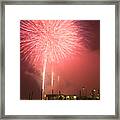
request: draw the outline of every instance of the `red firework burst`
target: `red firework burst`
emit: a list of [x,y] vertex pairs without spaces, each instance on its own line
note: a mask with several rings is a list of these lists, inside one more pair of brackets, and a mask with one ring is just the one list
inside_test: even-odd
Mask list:
[[21,59],[23,62],[25,61],[32,65],[38,66],[38,68],[40,63],[42,63],[43,64],[45,59],[47,59],[48,64],[49,63],[53,62],[58,63],[65,59],[67,57],[71,57],[74,55],[79,54],[84,50],[83,39],[83,35],[80,35],[80,26],[77,25],[75,20],[21,20],[20,23],[20,45]]

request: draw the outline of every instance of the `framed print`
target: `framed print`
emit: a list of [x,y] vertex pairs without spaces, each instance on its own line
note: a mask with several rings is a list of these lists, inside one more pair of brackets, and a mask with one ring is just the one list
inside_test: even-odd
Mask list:
[[1,118],[6,119],[56,119],[60,118],[77,119],[119,119],[119,42],[119,1],[83,1],[79,0],[79,1],[9,1],[2,1],[1,4],[1,54]]

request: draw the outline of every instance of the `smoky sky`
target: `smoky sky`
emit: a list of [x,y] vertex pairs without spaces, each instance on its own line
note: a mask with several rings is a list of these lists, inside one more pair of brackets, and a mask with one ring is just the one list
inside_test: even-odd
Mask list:
[[76,21],[76,24],[81,28],[79,32],[81,33],[82,31],[82,35],[83,35],[85,39],[84,38],[84,43],[85,47],[86,47],[90,50],[95,50],[100,49],[100,21],[98,20],[90,20],[92,21],[88,20],[82,20],[84,21],[80,20],[82,21]]
[[[58,64],[54,64],[54,69],[57,75],[58,73],[60,77],[60,80],[58,84],[57,77],[58,76],[55,76],[54,85],[54,93],[58,93],[59,89],[63,94],[73,94],[77,95],[82,87],[84,87],[86,88],[88,92],[87,92],[89,95],[90,90],[95,89],[100,89],[100,21],[98,20],[76,20],[75,22],[78,26],[80,34],[85,37],[84,38],[83,45],[88,50],[84,54],[78,55],[71,59],[67,58],[65,60]],[[21,54],[20,57],[20,99],[29,99],[30,94],[31,95],[33,99],[40,99],[42,86],[42,75],[39,70],[35,70],[33,66],[27,62],[24,62],[21,60],[23,56]],[[51,67],[51,65],[46,66],[48,67],[46,71],[47,72],[46,77],[45,85],[46,90],[46,94],[49,93],[51,93],[50,77],[51,75],[49,71]]]

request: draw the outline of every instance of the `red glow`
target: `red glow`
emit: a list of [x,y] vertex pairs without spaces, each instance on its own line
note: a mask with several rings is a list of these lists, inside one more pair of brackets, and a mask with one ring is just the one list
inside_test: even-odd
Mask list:
[[27,21],[25,20],[21,20],[20,29],[21,29],[20,34],[21,39],[20,44],[22,59],[22,61],[26,61],[30,63],[29,64],[35,65],[39,70],[39,65],[40,63],[44,63],[44,60],[47,59],[47,63],[55,62],[56,63],[60,62],[67,57],[71,57],[76,54],[79,54],[86,49],[84,47],[82,44],[84,43],[83,40],[84,39],[82,35],[79,34],[80,29],[80,25],[79,27],[75,22],[77,21],[67,20],[31,20]]

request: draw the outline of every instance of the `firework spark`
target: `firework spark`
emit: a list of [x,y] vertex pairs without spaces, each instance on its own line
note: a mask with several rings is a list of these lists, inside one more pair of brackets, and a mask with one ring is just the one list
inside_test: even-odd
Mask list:
[[20,29],[20,35],[21,39],[20,44],[21,51],[22,61],[26,61],[33,65],[39,66],[38,65],[39,63],[44,62],[44,59],[47,58],[47,61],[50,62],[56,62],[56,63],[60,62],[67,57],[71,57],[72,55],[73,54],[80,53],[80,50],[83,50],[83,36],[80,36],[78,32],[80,31],[80,27],[76,24],[75,25],[75,21],[67,20],[27,20],[21,20]]

